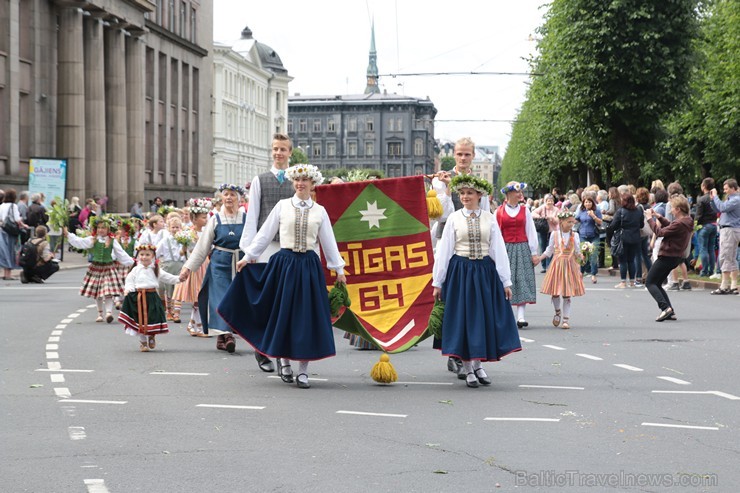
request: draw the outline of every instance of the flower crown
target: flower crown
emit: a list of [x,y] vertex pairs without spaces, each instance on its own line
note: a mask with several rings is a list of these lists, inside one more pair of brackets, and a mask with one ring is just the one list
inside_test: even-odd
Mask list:
[[561,211],[556,214],[556,216],[559,220],[563,220],[569,218],[574,218],[575,216],[576,215],[572,212],[568,211]]
[[156,252],[156,245],[149,243],[144,243],[135,247],[135,251],[138,252],[142,251],[147,250],[154,252]]
[[240,186],[235,184],[231,184],[223,183],[218,188],[218,192],[223,192],[226,190],[230,190],[237,193],[242,196],[243,196],[247,193],[246,192],[244,188]]
[[317,166],[308,164],[298,164],[288,168],[285,172],[285,174],[292,182],[299,178],[304,177],[311,179],[316,185],[323,183],[323,177]]
[[523,191],[527,188],[527,184],[522,182],[511,182],[500,190],[503,195],[505,195],[509,192],[515,191],[520,192],[518,191]]
[[460,174],[455,176],[450,183],[450,189],[458,193],[461,188],[471,188],[479,192],[487,195],[491,195],[493,190],[492,185],[487,181],[481,178],[471,175],[464,175]]
[[163,205],[157,210],[157,214],[158,214],[164,218],[166,218],[168,214],[178,211],[178,209],[177,208],[170,205]]
[[188,200],[188,206],[191,214],[206,214],[210,212],[212,208],[212,200],[209,198],[193,198]]
[[103,224],[107,226],[109,230],[113,231],[118,225],[117,218],[113,216],[109,215],[103,215],[101,216],[94,216],[89,219],[89,225],[92,230],[96,230],[99,225]]

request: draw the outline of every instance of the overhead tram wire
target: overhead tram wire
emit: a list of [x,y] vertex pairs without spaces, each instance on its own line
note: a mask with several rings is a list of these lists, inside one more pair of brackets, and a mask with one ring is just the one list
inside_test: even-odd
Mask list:
[[523,121],[521,120],[515,120],[493,119],[435,119],[434,121],[435,123],[460,122],[481,122],[504,123],[514,123],[518,121]]
[[490,76],[522,76],[526,77],[533,76],[541,76],[545,74],[534,72],[505,72],[483,71],[470,71],[468,72],[424,72],[380,74],[378,77],[389,77],[393,78],[400,77],[431,76],[457,76],[461,75]]

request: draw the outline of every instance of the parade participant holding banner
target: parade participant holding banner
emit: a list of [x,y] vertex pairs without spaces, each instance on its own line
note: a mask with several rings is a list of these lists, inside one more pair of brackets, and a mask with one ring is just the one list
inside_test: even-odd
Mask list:
[[[337,282],[346,283],[343,269],[345,264],[339,252],[328,214],[324,208],[311,199],[310,192],[314,185],[322,182],[322,176],[316,165],[300,164],[286,169],[286,175],[292,182],[295,193],[292,198],[280,200],[272,210],[246,251],[246,256],[236,265],[241,274],[235,278],[218,309],[225,321],[261,354],[278,359],[278,369],[281,379],[288,384],[294,382],[290,360],[300,361],[296,379],[297,387],[305,389],[310,387],[307,370],[309,361],[322,359],[336,355],[324,272],[318,252],[319,244],[327,261],[327,267],[335,272]],[[255,263],[279,232],[281,250],[271,257],[266,265]]]
[[235,341],[231,328],[221,319],[216,310],[236,273],[236,264],[243,254],[238,248],[246,217],[244,213],[238,209],[240,196],[244,195],[245,191],[241,186],[230,184],[222,184],[218,190],[223,198],[223,206],[219,212],[210,217],[191,255],[181,270],[179,278],[181,282],[187,281],[192,272],[196,271],[210,257],[210,262],[198,297],[198,301],[205,334],[210,328],[220,332],[217,338],[216,348],[231,353],[235,351]]
[[534,268],[539,262],[538,246],[538,237],[531,213],[526,207],[521,205],[523,201],[523,191],[527,188],[527,184],[511,181],[500,191],[506,198],[505,202],[496,210],[496,218],[505,242],[511,270],[511,277],[513,282],[511,304],[517,308],[517,326],[520,328],[528,326],[525,316],[525,306],[536,302],[536,286]]
[[470,175],[458,175],[450,181],[450,188],[458,194],[463,207],[450,215],[436,252],[433,273],[433,294],[435,301],[441,299],[446,303],[442,325],[442,355],[461,358],[467,386],[472,388],[493,383],[480,364],[485,361],[497,361],[509,353],[521,350],[521,344],[513,315],[508,303],[512,296],[510,268],[505,244],[496,220],[490,212],[481,210],[478,204],[482,196],[491,194],[492,186],[484,180]]

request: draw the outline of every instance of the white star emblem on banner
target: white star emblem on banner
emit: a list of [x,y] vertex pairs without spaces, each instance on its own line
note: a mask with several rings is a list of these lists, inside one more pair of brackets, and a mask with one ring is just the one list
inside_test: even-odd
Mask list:
[[380,220],[387,219],[384,213],[386,209],[385,208],[381,209],[377,209],[377,201],[373,202],[374,203],[367,202],[367,209],[359,211],[362,215],[361,221],[367,221],[370,229],[374,227],[380,228]]

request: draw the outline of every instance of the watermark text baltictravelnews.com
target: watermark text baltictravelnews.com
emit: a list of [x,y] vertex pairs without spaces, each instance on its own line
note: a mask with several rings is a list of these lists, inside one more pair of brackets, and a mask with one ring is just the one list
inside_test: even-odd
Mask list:
[[718,478],[716,474],[711,473],[638,473],[622,471],[611,473],[589,473],[576,470],[557,471],[553,470],[545,470],[530,472],[520,470],[515,472],[516,476],[515,485],[519,486],[542,487],[571,487],[575,486],[588,487],[645,487],[649,486],[666,487],[697,487],[718,486]]

